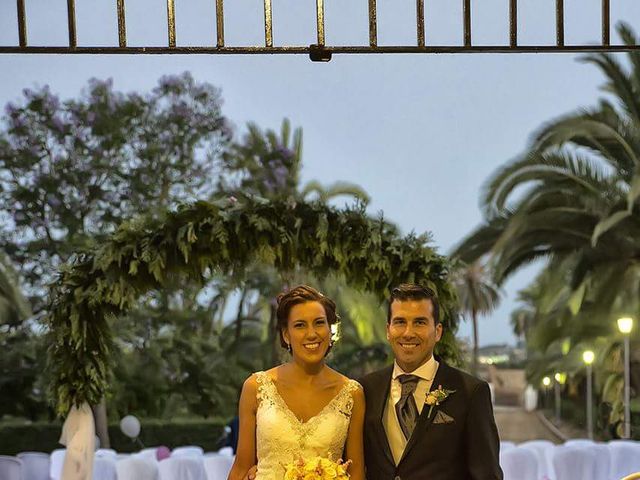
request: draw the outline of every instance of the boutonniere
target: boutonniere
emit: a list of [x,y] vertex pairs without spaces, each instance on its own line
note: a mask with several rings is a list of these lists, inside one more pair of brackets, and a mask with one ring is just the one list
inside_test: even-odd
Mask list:
[[443,389],[441,385],[439,385],[438,388],[427,393],[425,403],[430,406],[428,413],[427,418],[429,418],[435,405],[439,405],[443,402],[452,394],[456,392],[456,390]]

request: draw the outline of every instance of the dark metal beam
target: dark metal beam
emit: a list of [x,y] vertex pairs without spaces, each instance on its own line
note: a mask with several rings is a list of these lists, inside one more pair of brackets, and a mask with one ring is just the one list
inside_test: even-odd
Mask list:
[[18,23],[19,43],[20,47],[27,47],[27,33],[26,22],[25,7],[24,0],[17,0],[17,13]]
[[463,13],[464,35],[464,44],[467,48],[472,45],[471,36],[471,0],[463,0]]
[[168,44],[170,48],[174,48],[176,45],[176,34],[175,11],[175,0],[167,0],[167,14],[168,36]]
[[417,46],[425,46],[425,27],[424,4],[424,0],[416,0],[416,6],[417,28]]
[[77,47],[76,19],[75,10],[75,0],[67,0],[68,25],[69,47],[73,48]]
[[564,46],[564,0],[556,0],[556,42],[557,46]]
[[223,47],[225,42],[224,39],[224,15],[223,0],[216,0],[216,23],[217,45],[219,47]]
[[117,8],[118,30],[119,46],[123,48],[127,46],[126,31],[125,4],[125,0],[117,0]]
[[369,44],[371,48],[377,46],[377,13],[376,0],[369,0]]
[[517,5],[517,0],[510,0],[509,9],[510,42],[510,46],[513,47],[517,46],[518,42],[517,38],[518,28]]
[[602,45],[610,45],[610,0],[602,0]]
[[[396,53],[449,54],[497,53],[558,53],[621,52],[640,51],[640,45],[612,45],[608,46],[594,45],[571,45],[559,47],[551,45],[533,45],[512,47],[506,46],[428,46],[424,47],[412,46],[381,46],[377,47],[359,46],[324,47],[326,51],[335,54],[379,54]],[[177,47],[173,48],[165,47],[81,47],[71,48],[63,46],[57,47],[41,47],[35,46],[21,47],[0,47],[0,54],[148,54],[152,55],[161,54],[301,54],[308,55],[310,51],[310,46],[254,47]]]

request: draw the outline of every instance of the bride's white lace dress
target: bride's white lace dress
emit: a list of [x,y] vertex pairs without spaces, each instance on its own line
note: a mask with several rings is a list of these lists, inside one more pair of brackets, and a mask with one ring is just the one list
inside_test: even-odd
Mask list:
[[349,380],[332,400],[316,415],[305,422],[300,421],[288,407],[280,395],[272,378],[265,372],[256,373],[258,406],[256,416],[256,448],[258,463],[256,480],[281,480],[284,476],[285,471],[283,466],[298,457],[309,458],[316,456],[329,457],[336,461],[342,457],[353,406],[353,393],[360,385],[354,380]]

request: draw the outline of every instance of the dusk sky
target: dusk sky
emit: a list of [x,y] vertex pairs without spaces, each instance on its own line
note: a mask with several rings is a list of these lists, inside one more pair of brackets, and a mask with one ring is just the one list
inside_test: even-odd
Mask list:
[[[174,55],[168,56],[120,55],[0,55],[0,104],[19,99],[23,88],[46,84],[63,97],[77,96],[89,78],[113,78],[115,89],[149,91],[162,75],[190,71],[196,80],[209,82],[221,88],[224,100],[223,113],[233,121],[240,136],[247,121],[276,130],[285,116],[304,130],[303,181],[315,179],[327,184],[336,181],[356,182],[371,195],[371,213],[382,211],[406,233],[431,231],[440,253],[446,253],[482,220],[477,201],[484,182],[495,169],[524,151],[533,132],[555,116],[595,104],[603,78],[594,66],[579,62],[577,54],[440,54],[336,55],[330,63],[314,64],[306,56]],[[328,45],[364,45],[368,44],[367,0],[326,0],[326,40]],[[307,45],[315,42],[315,0],[273,0],[274,45]],[[79,46],[117,45],[116,0],[76,0]],[[29,45],[67,45],[66,0],[26,0]],[[126,0],[129,46],[166,45],[166,0]],[[215,0],[176,0],[177,45],[212,46],[215,42]],[[225,29],[227,46],[257,45],[263,43],[262,0],[225,1]],[[415,0],[378,0],[379,45],[415,45]],[[519,43],[552,45],[555,41],[555,0],[519,0]],[[425,0],[427,44],[462,44],[461,0]],[[508,0],[473,0],[473,44],[508,44]],[[497,311],[481,321],[480,344],[515,343],[508,318],[515,305],[515,293],[533,278],[536,268],[529,268],[515,275],[505,286],[506,297]],[[595,43],[600,39],[600,0],[565,0],[566,44]],[[0,46],[17,45],[16,1],[0,1]],[[640,3],[636,0],[611,0],[613,25],[623,18],[640,32]],[[460,337],[470,337],[470,325],[465,321],[459,330]]]

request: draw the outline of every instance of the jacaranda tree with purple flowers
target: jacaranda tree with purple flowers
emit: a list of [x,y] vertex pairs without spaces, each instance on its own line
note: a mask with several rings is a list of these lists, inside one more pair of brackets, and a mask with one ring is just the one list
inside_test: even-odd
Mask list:
[[[29,294],[35,299],[44,297],[43,286],[51,280],[53,272],[75,252],[113,231],[125,218],[154,209],[164,209],[179,202],[206,196],[213,191],[214,165],[230,139],[231,133],[226,120],[221,113],[219,92],[209,84],[199,84],[186,72],[180,76],[164,76],[152,91],[146,94],[117,92],[111,81],[91,80],[79,98],[62,100],[48,88],[24,89],[22,99],[7,105],[0,134],[0,225],[0,244],[19,268]],[[37,311],[43,307],[43,301],[34,301]]]

